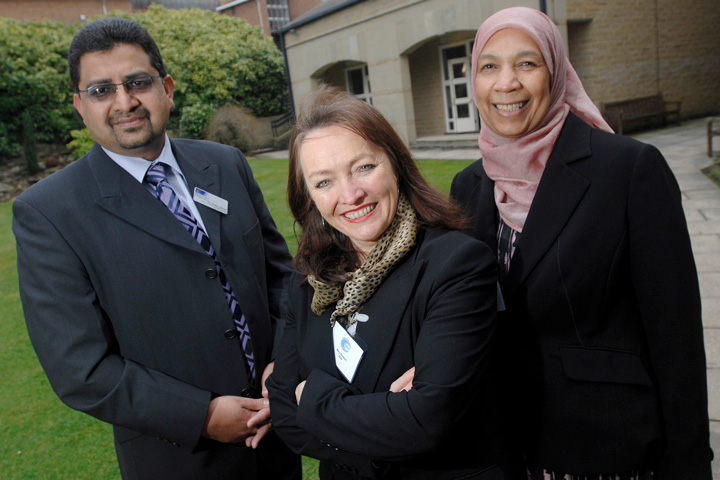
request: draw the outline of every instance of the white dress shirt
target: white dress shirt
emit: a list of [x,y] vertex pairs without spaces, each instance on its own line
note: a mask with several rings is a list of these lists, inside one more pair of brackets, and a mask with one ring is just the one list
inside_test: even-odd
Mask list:
[[[190,192],[187,182],[174,156],[170,143],[169,138],[166,133],[164,146],[160,155],[155,161],[151,162],[145,159],[138,157],[131,157],[118,154],[110,151],[102,147],[106,154],[116,163],[130,174],[135,179],[142,183],[149,168],[156,163],[162,163],[170,166],[170,172],[166,171],[169,184],[180,198],[182,203],[191,211],[202,228],[207,232],[199,212]],[[145,186],[152,195],[155,196],[155,189],[145,181]]]

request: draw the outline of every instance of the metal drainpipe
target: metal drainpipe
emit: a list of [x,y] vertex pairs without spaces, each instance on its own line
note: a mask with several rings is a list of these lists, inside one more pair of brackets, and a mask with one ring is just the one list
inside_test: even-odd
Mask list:
[[547,11],[546,0],[540,0],[539,3],[540,4],[539,7],[541,12],[545,14],[547,14]]

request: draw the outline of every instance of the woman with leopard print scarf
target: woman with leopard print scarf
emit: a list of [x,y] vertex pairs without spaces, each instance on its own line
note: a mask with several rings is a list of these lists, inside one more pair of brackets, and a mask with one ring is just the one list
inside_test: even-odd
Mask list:
[[495,256],[488,246],[457,231],[467,223],[458,207],[426,183],[403,142],[382,115],[370,105],[339,89],[324,87],[306,99],[291,137],[288,195],[291,210],[302,231],[287,303],[286,324],[276,354],[275,369],[267,383],[274,428],[287,445],[297,453],[320,459],[320,479],[360,479],[367,478],[510,479],[505,468],[505,453],[499,441],[494,404],[491,358],[497,301]]

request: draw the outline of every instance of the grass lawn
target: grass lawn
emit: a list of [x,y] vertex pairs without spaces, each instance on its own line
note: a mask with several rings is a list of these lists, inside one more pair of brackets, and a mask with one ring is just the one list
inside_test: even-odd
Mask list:
[[[11,202],[0,202],[0,385],[0,470],[3,479],[64,479],[80,480],[119,479],[110,426],[64,406],[53,392],[40,366],[30,343],[24,323],[17,287],[15,241],[11,229]],[[296,250],[293,222],[286,204],[287,160],[251,159],[251,166],[279,229],[285,237],[292,253]],[[442,161],[424,160],[419,162],[421,170],[431,183],[447,193],[454,175],[470,161]],[[305,479],[316,479],[317,463],[310,459],[304,459]]]
[[11,228],[11,202],[2,202],[0,206],[0,384],[0,471],[5,479],[89,479],[120,478],[115,458],[110,426],[64,406],[52,391],[32,348],[25,327],[17,287],[15,243]]

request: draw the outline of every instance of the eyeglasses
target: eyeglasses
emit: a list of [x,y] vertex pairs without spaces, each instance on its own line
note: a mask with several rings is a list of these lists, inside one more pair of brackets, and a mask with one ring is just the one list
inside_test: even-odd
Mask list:
[[[136,77],[124,82],[118,83],[104,83],[91,86],[83,90],[79,90],[78,93],[83,92],[87,93],[89,100],[95,103],[100,103],[112,101],[116,95],[118,85],[123,85],[127,94],[132,95],[138,95],[146,93],[152,90],[153,86],[153,82],[155,78],[160,78],[160,75],[152,76],[149,75]],[[164,83],[164,79],[161,81]]]

